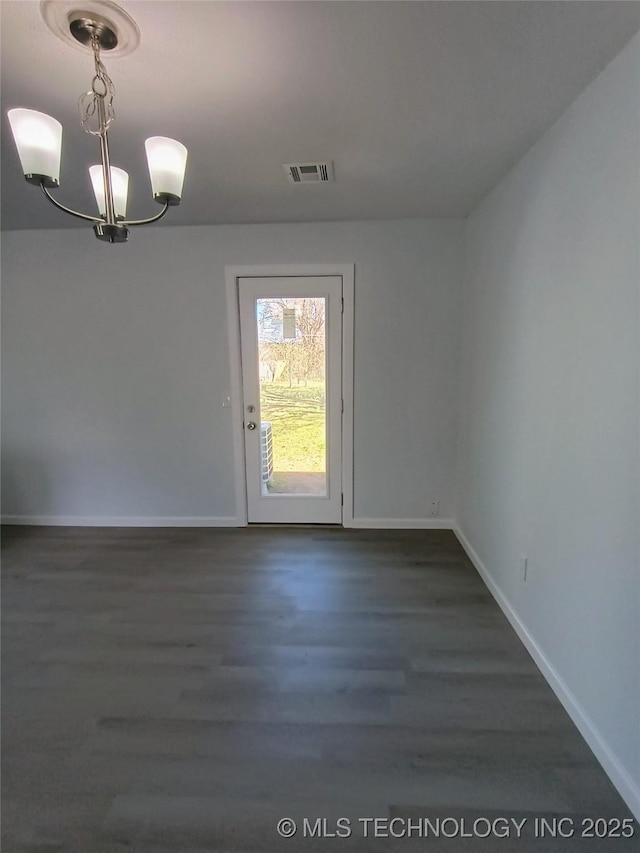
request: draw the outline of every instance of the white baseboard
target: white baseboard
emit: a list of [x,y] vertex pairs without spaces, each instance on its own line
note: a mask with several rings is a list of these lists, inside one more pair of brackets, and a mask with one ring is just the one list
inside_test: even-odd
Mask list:
[[39,526],[105,527],[128,527],[133,528],[156,527],[234,527],[243,526],[236,517],[166,517],[144,516],[140,517],[128,516],[120,517],[98,516],[43,516],[3,515],[0,522],[4,525]]
[[640,788],[623,766],[602,736],[585,710],[540,647],[509,601],[498,586],[475,550],[459,527],[454,523],[453,528],[454,532],[468,556],[550,686],[578,729],[599,762],[636,818],[640,822]]
[[345,523],[344,527],[361,528],[384,529],[453,529],[454,523],[452,519],[440,518],[421,518],[415,519],[393,518],[370,518],[356,517]]
[[[131,516],[114,517],[106,516],[70,516],[2,515],[0,522],[3,525],[36,526],[105,527],[129,527],[133,528],[156,527],[246,527],[246,521],[237,517],[168,517],[146,516],[139,517]],[[453,519],[430,518],[412,519],[390,518],[354,518],[346,520],[344,526],[352,528],[391,529],[443,529],[450,530],[454,528]]]

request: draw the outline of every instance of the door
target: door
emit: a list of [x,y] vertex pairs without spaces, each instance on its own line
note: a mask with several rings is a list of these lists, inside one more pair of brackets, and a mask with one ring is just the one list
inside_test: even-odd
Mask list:
[[342,519],[341,447],[342,443],[342,276],[286,276],[282,277],[250,277],[238,279],[243,395],[243,420],[248,522],[279,523],[340,523]]

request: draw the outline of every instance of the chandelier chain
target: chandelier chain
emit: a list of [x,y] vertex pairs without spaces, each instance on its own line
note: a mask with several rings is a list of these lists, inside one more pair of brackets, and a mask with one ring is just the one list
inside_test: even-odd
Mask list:
[[[84,130],[90,134],[103,137],[115,118],[115,112],[113,104],[115,93],[115,87],[101,59],[100,52],[100,42],[97,34],[93,33],[91,43],[94,56],[95,74],[93,78],[91,90],[82,94],[78,102],[81,115],[81,123]],[[104,109],[99,109],[101,103]]]

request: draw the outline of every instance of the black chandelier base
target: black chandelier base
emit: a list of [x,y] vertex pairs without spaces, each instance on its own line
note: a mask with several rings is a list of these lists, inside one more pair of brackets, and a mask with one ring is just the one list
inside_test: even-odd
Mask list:
[[103,241],[111,243],[122,243],[127,241],[129,236],[129,230],[125,225],[119,224],[109,224],[97,221],[94,225],[94,231],[97,238]]

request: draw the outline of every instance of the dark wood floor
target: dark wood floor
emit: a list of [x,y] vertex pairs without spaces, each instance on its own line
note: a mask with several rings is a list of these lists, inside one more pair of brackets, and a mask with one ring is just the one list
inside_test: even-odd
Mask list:
[[[163,530],[4,528],[3,811],[4,853],[203,853],[207,851],[474,851],[638,851],[638,839],[582,840],[583,818],[630,818],[629,813],[449,531],[354,531],[334,529]],[[336,818],[350,818],[350,838],[303,837],[304,818],[327,818],[326,832],[334,831]],[[576,827],[573,838],[536,838],[536,818],[570,817]],[[520,839],[511,825],[510,840],[486,833],[486,820],[526,819]],[[386,826],[358,823],[372,817],[405,819],[389,826],[414,837],[369,837]],[[281,840],[275,826],[283,816],[299,822],[294,840]],[[426,816],[450,837],[425,839],[417,820]]]

